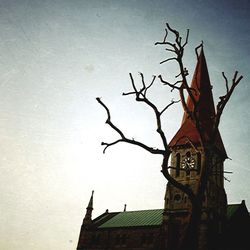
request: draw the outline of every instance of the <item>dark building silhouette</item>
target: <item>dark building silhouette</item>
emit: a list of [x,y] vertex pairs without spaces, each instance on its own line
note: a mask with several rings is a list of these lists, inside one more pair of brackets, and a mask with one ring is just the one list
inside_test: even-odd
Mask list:
[[[92,220],[93,200],[93,192],[82,224],[77,250],[118,249],[136,250],[163,249],[172,249],[179,241],[183,233],[187,226],[191,205],[191,203],[186,195],[168,182],[165,197],[165,204],[163,209],[135,211],[111,212],[107,211],[98,217]],[[249,214],[244,201],[240,204],[227,204],[227,198],[224,186],[224,160],[228,157],[219,131],[217,131],[214,145],[210,150],[210,163],[209,167],[211,168],[203,201],[201,220],[199,227],[199,237],[198,244],[200,250],[247,250],[247,233],[249,229]],[[172,150],[171,159],[171,164],[174,168],[170,172],[171,176],[183,184],[189,186],[192,190],[196,190],[199,184],[202,163],[205,159],[204,150],[200,142],[200,135],[195,125],[189,116],[184,112],[181,126],[169,144]],[[201,50],[191,84],[195,100],[198,102],[197,113],[202,126],[202,132],[205,139],[205,143],[209,143],[211,136],[214,121],[215,111],[211,85],[203,49]],[[187,103],[189,110],[193,110],[194,106],[189,96]]]

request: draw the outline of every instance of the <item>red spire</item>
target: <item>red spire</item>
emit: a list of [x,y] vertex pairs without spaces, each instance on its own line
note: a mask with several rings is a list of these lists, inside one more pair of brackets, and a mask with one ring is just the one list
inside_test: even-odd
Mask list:
[[[213,97],[212,92],[212,85],[211,87],[207,66],[205,56],[202,48],[200,53],[193,77],[191,85],[192,92],[195,99],[198,103],[197,108],[197,115],[199,118],[204,135],[207,140],[211,137],[214,120],[215,112]],[[181,127],[171,141],[169,145],[170,146],[184,145],[191,141],[194,145],[200,142],[200,136],[193,121],[189,118],[187,113],[184,111]],[[227,157],[226,153],[219,131],[218,131],[215,142],[216,147],[225,158]],[[189,110],[193,111],[194,107],[193,103],[190,97],[188,97],[187,102],[187,106]]]

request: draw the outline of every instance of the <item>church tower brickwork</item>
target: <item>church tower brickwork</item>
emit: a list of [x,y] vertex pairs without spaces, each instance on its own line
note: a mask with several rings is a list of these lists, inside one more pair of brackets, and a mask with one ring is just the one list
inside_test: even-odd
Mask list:
[[[212,89],[210,82],[204,53],[202,47],[191,84],[194,93],[194,97],[198,104],[197,106],[196,113],[201,125],[201,129],[203,140],[206,146],[209,145],[209,152],[206,167],[209,167],[209,175],[204,197],[203,196],[201,223],[199,230],[199,249],[206,250],[215,249],[211,245],[210,239],[214,240],[214,236],[221,234],[226,215],[227,198],[224,188],[224,170],[223,163],[227,156],[219,131],[218,130],[213,143],[211,139],[215,113]],[[201,168],[204,166],[205,156],[204,148],[202,147],[200,135],[194,123],[188,115],[184,113],[181,126],[174,137],[170,142],[170,146],[172,151],[170,166],[172,167],[170,173],[177,181],[190,187],[195,193],[200,183],[200,178]],[[164,223],[167,233],[173,235],[167,235],[168,241],[168,246],[177,244],[187,225],[188,221],[188,216],[192,206],[186,194],[181,191],[168,182],[166,190],[164,214]],[[187,103],[188,110],[194,111],[194,106],[189,96]]]

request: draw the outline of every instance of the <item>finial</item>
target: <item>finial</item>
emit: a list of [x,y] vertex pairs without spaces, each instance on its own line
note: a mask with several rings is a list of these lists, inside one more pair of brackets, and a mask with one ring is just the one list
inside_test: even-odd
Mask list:
[[126,209],[127,205],[125,203],[124,205],[124,212],[126,212]]

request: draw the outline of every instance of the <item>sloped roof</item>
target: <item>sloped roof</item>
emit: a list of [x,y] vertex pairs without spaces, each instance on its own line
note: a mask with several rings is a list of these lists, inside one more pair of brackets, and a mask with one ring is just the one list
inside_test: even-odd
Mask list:
[[[146,226],[159,226],[162,224],[163,214],[164,209],[156,209],[152,210],[147,210],[131,211],[121,212],[105,213],[98,217],[93,221],[96,226],[100,229],[111,228],[137,227]],[[227,218],[230,220],[232,217],[240,208],[242,204],[229,204],[227,207]]]
[[227,208],[227,218],[230,219],[240,207],[242,205],[240,204],[230,204],[232,205],[228,205]]
[[[193,77],[191,85],[192,93],[197,104],[197,116],[199,119],[205,140],[209,141],[212,135],[213,126],[214,124],[215,110],[212,91],[212,88],[209,77],[206,61],[203,50],[203,48],[200,53]],[[194,123],[191,119],[186,112],[184,112],[181,126],[171,141],[170,140],[169,146],[173,146],[184,145],[191,141],[194,145],[200,143],[200,135]],[[226,159],[227,155],[219,132],[219,130],[216,135],[215,142],[215,146],[223,155]],[[187,106],[190,111],[194,111],[194,105],[189,95],[187,101]]]
[[111,212],[111,213],[107,211],[106,212],[102,214],[93,220],[93,225],[94,223],[95,227],[99,227],[99,226],[104,224],[104,223],[108,221],[115,216],[121,212]]
[[154,226],[161,225],[162,221],[163,213],[163,209],[153,209],[155,210],[151,210],[131,211],[121,212],[116,215],[98,227],[99,228],[129,227],[150,226]]
[[227,218],[230,219],[235,215],[239,216],[240,215],[248,215],[249,217],[249,213],[247,207],[245,203],[245,200],[241,200],[243,201],[239,204],[231,204],[227,206]]

